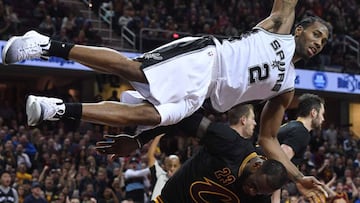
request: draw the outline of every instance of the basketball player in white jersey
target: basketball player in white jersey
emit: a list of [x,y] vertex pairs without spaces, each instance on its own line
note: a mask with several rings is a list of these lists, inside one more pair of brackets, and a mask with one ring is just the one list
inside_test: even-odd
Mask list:
[[[34,31],[30,31],[23,36],[11,37],[2,52],[2,62],[7,65],[28,59],[56,56],[82,63],[96,71],[122,76],[130,81],[137,92],[125,92],[122,102],[78,103],[65,104],[61,99],[32,96],[28,96],[26,109],[28,118],[28,125],[35,126],[43,120],[56,120],[62,117],[69,117],[95,123],[117,126],[133,124],[152,126],[153,127],[171,125],[190,115],[200,108],[206,98],[210,98],[213,109],[222,112],[226,111],[236,104],[257,100],[266,101],[261,117],[260,123],[259,142],[268,157],[282,162],[287,169],[292,180],[313,186],[313,180],[304,179],[302,175],[282,151],[276,137],[285,110],[293,99],[295,74],[294,63],[302,59],[307,59],[319,53],[323,48],[331,33],[330,25],[318,18],[312,19],[308,22],[296,27],[292,36],[290,32],[294,22],[297,0],[275,0],[269,17],[258,23],[254,29],[240,37],[223,40],[208,36],[204,37],[191,37],[183,38],[160,47],[134,60],[130,60],[114,50],[107,48],[77,45],[55,41]],[[102,149],[105,154],[107,149]]]

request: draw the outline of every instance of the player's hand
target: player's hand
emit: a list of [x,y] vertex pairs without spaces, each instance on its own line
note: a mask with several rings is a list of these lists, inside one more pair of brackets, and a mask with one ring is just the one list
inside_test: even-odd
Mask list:
[[105,141],[100,141],[96,143],[96,147],[95,147],[98,152],[102,154],[113,154],[118,157],[125,156],[127,156],[140,147],[139,144],[138,140],[133,136],[125,134],[121,134],[117,135],[104,135]]
[[296,185],[300,193],[305,196],[306,199],[312,203],[326,203],[326,198],[328,197],[328,193],[326,192],[324,188],[325,186],[315,178],[311,176],[305,176],[297,180]]

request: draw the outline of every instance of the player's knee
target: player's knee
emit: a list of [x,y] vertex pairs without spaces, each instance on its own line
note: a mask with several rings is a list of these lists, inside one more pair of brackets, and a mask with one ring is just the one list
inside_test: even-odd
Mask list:
[[150,104],[149,104],[147,109],[142,113],[144,113],[143,115],[145,116],[147,121],[149,121],[148,125],[153,125],[155,126],[160,124],[161,122],[161,116],[154,106]]
[[141,67],[141,63],[137,62],[134,63],[136,64],[132,64],[132,67],[131,65],[129,71],[130,75],[129,76],[131,77],[131,81],[134,81],[148,84],[148,81]]

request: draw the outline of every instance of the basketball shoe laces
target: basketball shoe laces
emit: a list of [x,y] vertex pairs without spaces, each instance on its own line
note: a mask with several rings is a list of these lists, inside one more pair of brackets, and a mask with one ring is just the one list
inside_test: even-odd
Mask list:
[[19,61],[36,58],[40,58],[46,60],[50,57],[46,56],[48,48],[50,43],[48,42],[40,42],[39,44],[39,40],[33,38],[34,34],[32,33],[28,33],[30,34],[27,34],[23,37],[27,37],[25,39],[21,39],[25,41],[26,46],[20,47],[18,50],[17,58],[18,60]]

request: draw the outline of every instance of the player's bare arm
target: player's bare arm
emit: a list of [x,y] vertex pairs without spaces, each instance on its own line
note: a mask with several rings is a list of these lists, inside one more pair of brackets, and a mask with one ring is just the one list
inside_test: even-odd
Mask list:
[[259,23],[258,22],[257,27],[261,27],[270,32],[280,34],[289,34],[291,31],[294,22],[295,16],[295,7],[298,1],[299,0],[274,0],[274,2],[272,10],[269,17],[268,17]]
[[313,177],[308,177],[304,176],[290,160],[281,148],[279,142],[277,138],[277,133],[282,121],[283,116],[285,111],[289,105],[292,100],[294,95],[294,91],[289,91],[291,92],[284,93],[268,101],[265,106],[261,114],[260,122],[259,143],[264,151],[267,157],[273,159],[280,161],[284,165],[287,170],[290,179],[297,183],[297,187],[301,189],[301,193],[306,196],[309,201],[313,202],[325,202],[323,190],[320,182]]
[[289,91],[291,92],[284,93],[268,101],[265,106],[261,114],[260,123],[259,143],[263,149],[267,157],[273,159],[280,161],[285,166],[288,171],[290,178],[295,181],[299,178],[302,178],[303,176],[297,168],[290,160],[281,148],[277,138],[277,134],[282,121],[283,116],[286,109],[289,105],[292,100],[294,95],[294,91]]

